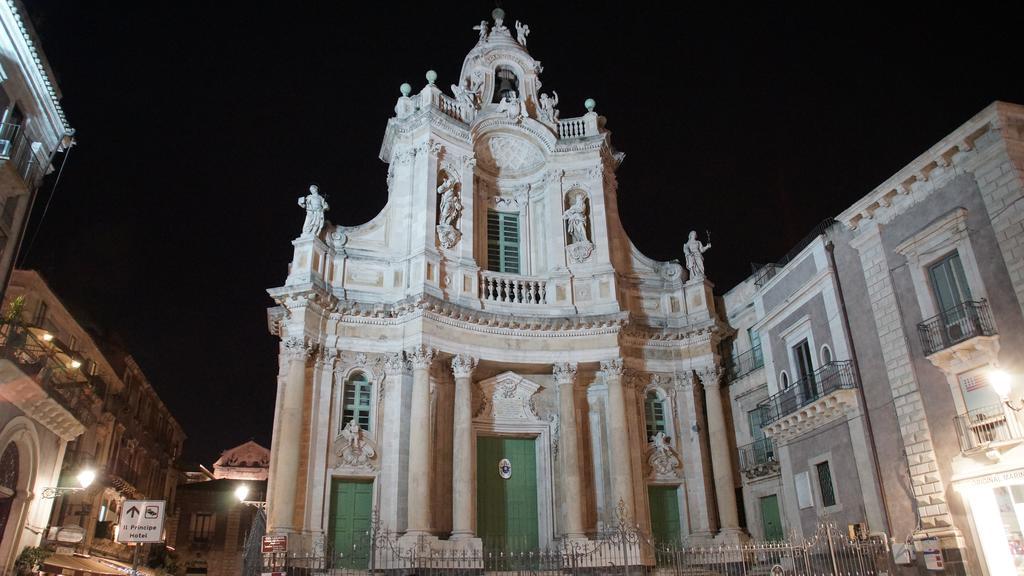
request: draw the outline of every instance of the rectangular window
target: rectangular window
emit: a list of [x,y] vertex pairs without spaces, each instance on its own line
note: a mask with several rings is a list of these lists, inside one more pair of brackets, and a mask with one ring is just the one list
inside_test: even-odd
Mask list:
[[945,312],[955,308],[963,303],[971,300],[971,296],[959,255],[955,251],[929,267],[929,276],[939,312]]
[[836,505],[836,501],[830,468],[828,460],[815,465],[822,502],[822,506],[826,508]]
[[520,250],[519,215],[515,213],[498,212],[491,210],[488,214],[488,271],[520,274]]
[[214,530],[214,514],[207,512],[198,512],[193,514],[190,530],[191,542],[209,542],[213,536]]
[[36,313],[33,322],[34,325],[38,327],[43,327],[46,320],[47,312],[48,307],[45,301],[40,300],[39,305],[36,310]]
[[812,357],[808,341],[805,339],[799,342],[793,349],[794,358],[796,363],[796,376],[799,380],[804,400],[817,397],[817,387],[813,375],[814,371]]

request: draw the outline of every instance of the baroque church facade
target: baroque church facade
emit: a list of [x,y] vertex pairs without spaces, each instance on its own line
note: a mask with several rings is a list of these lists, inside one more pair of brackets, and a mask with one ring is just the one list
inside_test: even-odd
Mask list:
[[427,84],[415,95],[405,83],[386,129],[380,157],[387,165],[387,206],[370,222],[355,226],[334,225],[325,219],[328,203],[315,187],[299,202],[307,214],[284,284],[268,291],[277,304],[268,311],[269,329],[280,338],[280,366],[268,489],[268,534],[288,534],[291,550],[345,549],[377,518],[381,526],[439,549],[537,548],[561,538],[587,539],[624,519],[659,539],[741,540],[718,348],[728,330],[716,312],[711,283],[703,276],[702,244],[691,235],[685,264],[655,261],[641,254],[626,235],[618,215],[616,169],[623,160],[591,99],[580,117],[560,118],[557,95],[541,92],[541,63],[527,52],[529,27],[505,21],[499,8],[475,29],[480,33],[449,96],[428,71]]

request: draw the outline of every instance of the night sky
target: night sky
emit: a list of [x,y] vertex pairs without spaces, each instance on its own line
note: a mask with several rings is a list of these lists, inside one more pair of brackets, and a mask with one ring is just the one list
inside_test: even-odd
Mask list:
[[[295,201],[315,181],[330,200],[329,220],[353,226],[377,215],[386,200],[386,165],[376,157],[402,81],[420,91],[428,68],[438,71],[438,86],[450,86],[478,35],[471,27],[489,15],[494,3],[423,2],[403,8],[396,3],[84,2],[26,0],[64,95],[63,104],[78,140],[41,226],[39,216],[53,185],[53,175],[44,184],[28,236],[39,233],[22,266],[39,269],[85,324],[125,343],[188,434],[185,458],[210,465],[220,451],[252,438],[269,446],[275,392],[276,344],[266,327],[267,288],[281,285],[304,214]],[[593,2],[502,2],[510,25],[518,18],[530,25],[529,51],[544,63],[543,88],[560,93],[562,118],[582,115],[584,98],[594,97],[626,159],[619,171],[619,202],[626,229],[643,252],[656,259],[679,259],[686,231],[711,229],[713,248],[706,256],[709,274],[722,292],[749,274],[750,263],[776,260],[822,218],[835,215],[995,99],[1024,103],[1019,14],[962,2],[958,12],[934,4],[904,18],[848,5],[788,11],[779,6],[729,6],[714,14],[687,5]]]

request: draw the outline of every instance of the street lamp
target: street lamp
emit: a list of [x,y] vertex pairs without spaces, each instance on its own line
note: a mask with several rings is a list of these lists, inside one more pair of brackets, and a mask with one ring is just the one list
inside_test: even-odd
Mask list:
[[63,494],[77,492],[86,489],[92,484],[96,477],[96,471],[88,467],[83,469],[75,476],[79,486],[59,487],[48,487],[43,489],[42,494],[42,498],[53,498]]
[[987,378],[991,386],[1005,406],[1016,412],[1021,411],[1023,407],[1013,403],[1009,396],[1012,390],[1013,376],[1005,370],[995,368],[988,371]]
[[234,493],[235,497],[239,500],[239,502],[245,503],[247,499],[249,492],[248,486],[244,484],[240,484],[235,490]]

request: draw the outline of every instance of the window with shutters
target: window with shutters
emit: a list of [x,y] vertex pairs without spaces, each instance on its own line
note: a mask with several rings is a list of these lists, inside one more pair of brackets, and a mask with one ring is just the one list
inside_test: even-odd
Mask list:
[[652,390],[646,395],[645,402],[645,412],[646,432],[648,440],[660,432],[667,433],[666,413],[664,400],[658,397],[657,393]]
[[190,530],[191,541],[199,543],[209,542],[214,534],[215,524],[215,514],[210,512],[197,512],[192,514]]
[[515,213],[500,212],[491,210],[488,214],[488,270],[498,272],[519,274],[520,270],[520,244],[519,215]]
[[346,426],[350,421],[355,420],[358,426],[363,430],[370,430],[370,418],[371,396],[372,386],[366,375],[360,372],[355,372],[346,382],[344,386],[341,426]]

